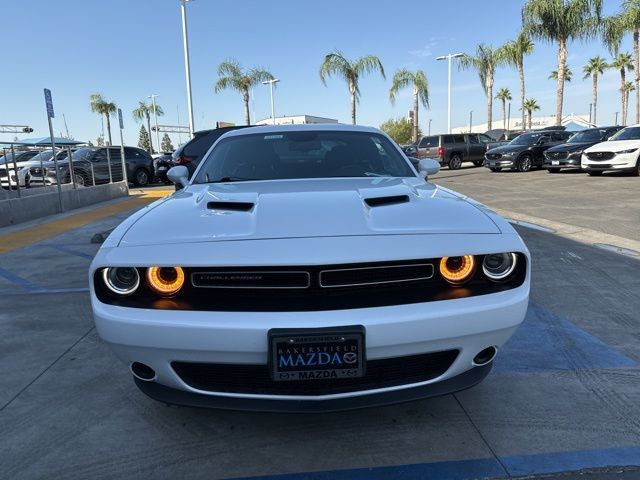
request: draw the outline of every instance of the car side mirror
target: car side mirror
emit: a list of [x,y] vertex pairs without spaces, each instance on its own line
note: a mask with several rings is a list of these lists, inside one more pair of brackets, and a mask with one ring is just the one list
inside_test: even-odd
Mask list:
[[420,175],[426,178],[431,175],[434,175],[438,173],[440,169],[440,163],[432,159],[427,158],[423,159],[420,159],[418,164],[419,168]]
[[173,183],[182,188],[186,187],[188,185],[189,177],[189,173],[187,167],[182,165],[177,165],[168,170],[167,174],[167,178]]

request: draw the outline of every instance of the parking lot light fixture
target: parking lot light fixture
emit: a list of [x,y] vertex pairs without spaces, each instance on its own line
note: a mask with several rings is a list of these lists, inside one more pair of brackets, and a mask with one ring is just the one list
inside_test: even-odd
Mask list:
[[183,43],[185,67],[186,84],[188,108],[189,126],[189,131],[190,137],[193,137],[194,127],[193,107],[192,98],[190,68],[189,54],[188,37],[187,26],[186,3],[194,0],[180,0],[181,4],[182,27],[183,33]]
[[463,56],[463,53],[450,53],[443,56],[436,57],[436,60],[448,60],[448,133],[451,133],[451,62],[453,58],[458,58]]
[[261,82],[264,84],[269,84],[270,86],[271,108],[271,112],[272,124],[275,125],[275,119],[274,98],[274,92],[273,90],[274,84],[279,82],[281,80],[277,79],[273,78],[273,79]]

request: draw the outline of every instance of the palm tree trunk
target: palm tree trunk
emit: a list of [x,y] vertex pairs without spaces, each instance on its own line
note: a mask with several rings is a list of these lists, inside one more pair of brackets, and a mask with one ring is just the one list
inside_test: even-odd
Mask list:
[[493,75],[488,73],[486,83],[488,99],[487,112],[487,130],[492,130],[492,107],[493,93],[492,95],[493,87]]
[[150,120],[150,116],[149,112],[146,112],[145,116],[146,116],[148,138],[150,151],[149,153],[152,154],[154,153],[152,138]]
[[506,100],[504,99],[502,99],[502,106],[503,120],[503,124],[502,128],[506,130]]
[[412,139],[414,143],[418,143],[418,124],[419,126],[418,117],[419,100],[417,88],[414,87],[414,93],[413,116],[413,124]]
[[108,145],[111,146],[112,144],[112,140],[110,124],[110,117],[109,113],[106,113],[105,116],[106,116],[107,126],[108,138],[109,142]]
[[593,113],[591,121],[593,125],[597,125],[597,91],[598,77],[598,73],[594,72],[592,77],[593,81],[593,95],[592,99],[593,109]]
[[532,110],[528,109],[530,110],[527,110],[528,116],[528,130],[531,130],[532,126]]
[[640,123],[640,58],[640,45],[639,47],[640,40],[640,34],[637,28],[633,32],[633,50],[634,60],[633,58],[634,66],[634,79],[636,94],[636,117],[635,122],[636,124]]
[[246,126],[251,124],[249,108],[249,103],[250,99],[248,90],[245,90],[241,93],[243,93],[244,110],[245,116],[245,122]]
[[620,90],[621,96],[621,110],[622,120],[621,125],[626,125],[626,121],[625,98],[625,93],[624,88],[626,79],[625,72],[625,68],[624,66],[620,69],[621,81],[621,86]]
[[567,51],[566,40],[562,39],[559,41],[558,56],[557,94],[556,101],[556,126],[561,126],[562,119],[563,101],[564,90],[565,72],[567,56]]
[[525,85],[524,72],[522,63],[518,66],[520,81],[520,95],[522,114],[522,129],[525,129],[525,115],[526,115],[524,106],[525,98]]
[[355,85],[351,80],[349,83],[349,89],[351,97],[351,110],[352,124],[356,125],[356,89]]

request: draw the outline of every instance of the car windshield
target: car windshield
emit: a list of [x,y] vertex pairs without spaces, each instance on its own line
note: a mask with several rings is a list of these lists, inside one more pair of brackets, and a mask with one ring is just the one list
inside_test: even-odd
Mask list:
[[550,134],[547,132],[538,132],[534,133],[528,133],[522,134],[517,137],[508,144],[512,145],[530,145],[534,144],[543,136],[547,136]]
[[640,127],[628,127],[619,131],[608,140],[636,140],[640,139]]
[[84,160],[88,160],[91,156],[97,149],[88,147],[86,148],[82,148],[72,153],[72,158],[71,156],[72,161]]
[[576,133],[570,137],[567,143],[579,143],[596,142],[602,140],[607,131],[603,129],[588,129]]
[[413,177],[415,173],[404,157],[385,136],[376,133],[309,130],[305,131],[283,131],[230,137],[221,140],[205,159],[194,183],[206,183],[228,181],[345,177]]

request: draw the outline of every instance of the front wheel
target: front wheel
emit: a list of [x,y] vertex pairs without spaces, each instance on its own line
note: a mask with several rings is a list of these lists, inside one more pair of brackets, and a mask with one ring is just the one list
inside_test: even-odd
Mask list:
[[449,169],[454,170],[460,169],[462,165],[462,160],[461,156],[457,154],[453,154],[450,158],[448,166],[449,166]]
[[473,163],[476,167],[480,167],[483,166],[484,161],[474,161]]
[[530,155],[523,155],[519,160],[517,166],[517,170],[520,172],[527,172],[531,170],[532,166],[532,159]]
[[146,169],[140,168],[134,172],[134,184],[139,187],[144,187],[148,185],[149,183],[149,174]]
[[639,175],[640,177],[640,159],[639,159],[636,164],[635,170],[632,172],[632,176],[638,177]]

